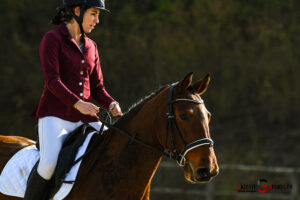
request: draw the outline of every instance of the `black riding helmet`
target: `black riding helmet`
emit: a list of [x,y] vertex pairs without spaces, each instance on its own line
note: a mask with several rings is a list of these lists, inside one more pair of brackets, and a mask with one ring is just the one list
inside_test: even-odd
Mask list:
[[[70,11],[75,19],[78,23],[82,34],[84,33],[82,25],[83,20],[83,16],[86,10],[91,7],[96,8],[109,12],[109,10],[105,9],[105,5],[104,0],[63,0],[63,6]],[[74,11],[71,9],[77,6],[80,6],[81,8],[79,17],[75,15]]]

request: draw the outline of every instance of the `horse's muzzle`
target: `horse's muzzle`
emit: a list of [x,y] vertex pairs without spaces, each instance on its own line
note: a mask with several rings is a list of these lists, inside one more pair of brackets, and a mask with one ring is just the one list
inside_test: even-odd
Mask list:
[[198,168],[197,170],[193,170],[191,166],[188,163],[188,167],[190,171],[190,180],[194,183],[204,183],[209,182],[212,178],[218,174],[218,170],[217,172],[212,171],[210,167]]

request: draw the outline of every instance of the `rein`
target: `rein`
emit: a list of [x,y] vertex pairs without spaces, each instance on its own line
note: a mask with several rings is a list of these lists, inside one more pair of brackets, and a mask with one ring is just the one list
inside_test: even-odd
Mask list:
[[[188,144],[184,141],[183,137],[177,125],[173,109],[173,104],[179,102],[189,102],[199,104],[203,104],[204,102],[203,100],[181,99],[173,99],[173,91],[174,87],[179,83],[176,82],[171,85],[170,88],[168,96],[168,113],[166,113],[167,117],[166,130],[166,147],[167,145],[169,132],[170,132],[171,140],[172,150],[166,149],[164,151],[158,148],[148,144],[136,138],[136,134],[133,135],[133,136],[115,126],[111,125],[111,124],[106,122],[106,119],[103,123],[102,121],[102,126],[100,130],[104,131],[103,130],[104,125],[110,128],[127,137],[131,140],[131,143],[135,142],[145,147],[153,150],[165,156],[174,160],[182,167],[186,165],[186,159],[185,157],[188,152],[198,147],[205,145],[213,146],[214,143],[212,139],[208,138],[204,138],[200,139]],[[184,145],[184,149],[180,153],[178,152],[174,142],[174,133],[173,133],[171,128],[174,123],[175,126],[177,131],[176,131]],[[109,112],[106,114],[109,115]]]

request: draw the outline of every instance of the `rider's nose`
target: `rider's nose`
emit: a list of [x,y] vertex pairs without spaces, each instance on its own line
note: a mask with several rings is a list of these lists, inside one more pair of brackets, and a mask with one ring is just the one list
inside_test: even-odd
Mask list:
[[198,176],[202,178],[206,178],[210,176],[210,168],[200,168],[196,171]]

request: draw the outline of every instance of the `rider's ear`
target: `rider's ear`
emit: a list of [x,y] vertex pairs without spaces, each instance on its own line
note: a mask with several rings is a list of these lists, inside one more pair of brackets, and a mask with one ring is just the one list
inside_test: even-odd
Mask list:
[[80,15],[81,8],[78,6],[77,5],[74,9],[74,12],[77,17],[81,16]]
[[193,74],[193,72],[191,72],[185,76],[185,78],[180,81],[178,85],[178,90],[179,88],[180,92],[182,92],[186,90],[187,90],[188,86],[189,88],[192,82]]
[[200,95],[201,95],[206,91],[210,81],[210,76],[208,73],[205,77],[197,81],[193,86],[194,91]]

